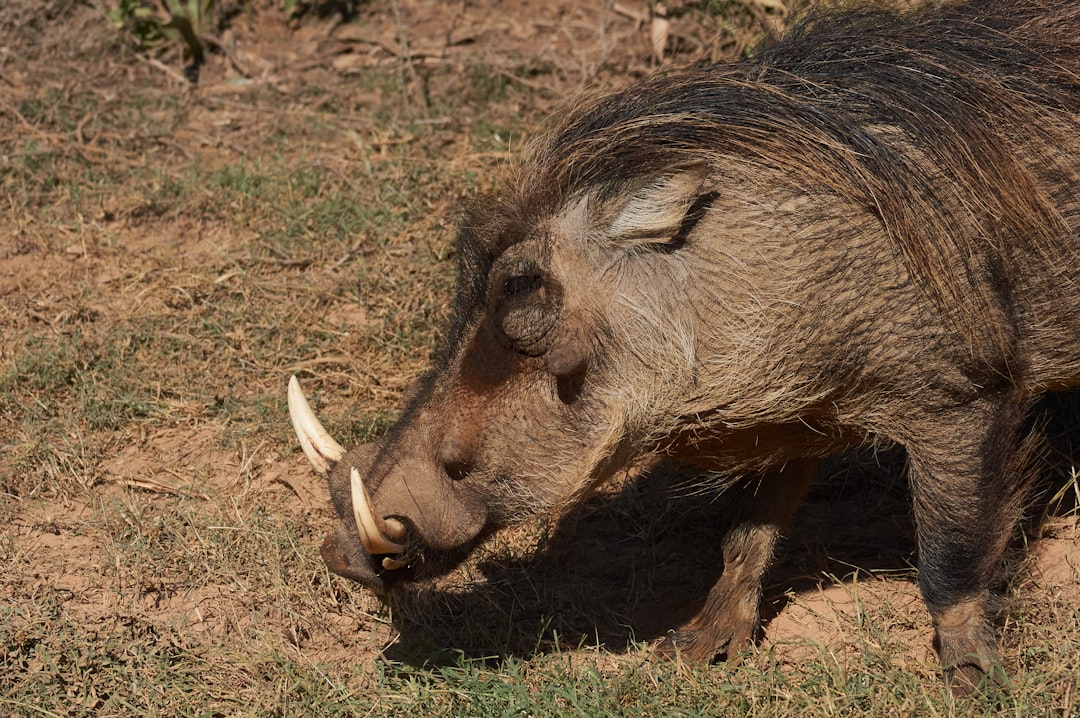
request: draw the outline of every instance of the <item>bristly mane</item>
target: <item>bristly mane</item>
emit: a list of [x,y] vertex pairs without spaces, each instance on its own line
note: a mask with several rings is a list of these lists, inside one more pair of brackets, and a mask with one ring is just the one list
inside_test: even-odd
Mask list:
[[690,161],[741,157],[780,170],[801,186],[820,187],[875,213],[921,283],[972,346],[997,343],[1006,364],[1011,353],[1010,337],[997,335],[1006,311],[999,298],[1010,282],[1003,268],[1017,242],[1052,256],[1053,239],[1068,231],[1031,167],[1040,164],[1046,172],[1075,172],[1052,155],[1056,145],[1079,143],[1051,118],[1080,114],[1080,4],[1074,0],[975,0],[922,12],[898,13],[874,8],[840,13],[819,10],[806,18],[779,42],[744,61],[662,74],[622,92],[571,110],[526,155],[510,193],[498,199],[523,222],[586,190],[615,192],[626,183]]

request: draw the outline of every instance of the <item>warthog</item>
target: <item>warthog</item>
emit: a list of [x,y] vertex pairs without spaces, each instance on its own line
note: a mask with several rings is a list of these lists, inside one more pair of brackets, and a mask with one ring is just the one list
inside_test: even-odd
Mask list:
[[708,660],[746,648],[758,629],[762,575],[821,458],[859,447],[897,443],[907,450],[918,542],[918,582],[933,619],[946,677],[968,687],[998,669],[988,592],[1020,511],[1035,450],[1026,415],[1039,393],[1080,385],[1080,4],[1073,0],[975,0],[906,14],[866,7],[847,13],[816,12],[750,60],[667,73],[568,111],[530,148],[500,191],[471,203],[460,228],[456,306],[440,358],[394,428],[380,441],[344,452],[317,422],[294,377],[289,392],[291,414],[306,455],[327,477],[340,524],[324,542],[321,555],[331,570],[377,590],[446,572],[494,530],[533,514],[565,508],[626,466],[656,455],[720,478],[739,512],[716,546],[725,567],[699,615],[660,645],[691,660]]

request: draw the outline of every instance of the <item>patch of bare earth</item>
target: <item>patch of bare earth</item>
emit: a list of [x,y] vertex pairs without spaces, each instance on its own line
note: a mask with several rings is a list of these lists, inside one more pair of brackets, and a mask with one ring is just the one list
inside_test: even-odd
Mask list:
[[1080,605],[1080,532],[1080,522],[1077,517],[1073,517],[1056,521],[1049,526],[1045,536],[1034,544],[1031,552],[1030,577],[1028,584],[1034,590],[1048,593],[1055,599],[1067,605]]

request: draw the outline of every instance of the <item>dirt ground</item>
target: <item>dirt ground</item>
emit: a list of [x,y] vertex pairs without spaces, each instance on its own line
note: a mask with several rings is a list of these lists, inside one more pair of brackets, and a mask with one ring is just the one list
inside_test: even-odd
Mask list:
[[[658,479],[619,483],[573,514],[508,531],[437,588],[389,610],[364,591],[326,573],[317,548],[333,521],[327,492],[301,455],[288,423],[283,390],[290,374],[299,373],[325,422],[344,444],[368,439],[385,428],[432,350],[452,291],[452,226],[459,199],[487,186],[548,114],[582,91],[622,86],[660,66],[738,55],[784,18],[781,3],[734,2],[733,19],[704,13],[700,4],[669,2],[670,25],[653,21],[647,3],[403,0],[320,4],[291,17],[275,2],[248,2],[214,28],[207,61],[190,83],[179,46],[143,53],[106,20],[106,0],[12,0],[0,18],[0,174],[6,221],[0,224],[0,677],[0,716],[39,690],[42,703],[91,713],[125,690],[107,674],[126,665],[156,676],[152,656],[199,656],[198,676],[222,702],[253,700],[281,656],[310,665],[349,664],[368,671],[377,658],[438,654],[440,648],[527,653],[538,646],[600,644],[620,656],[630,641],[652,641],[691,615],[719,568],[708,552],[724,503],[695,497]],[[856,654],[887,643],[909,671],[934,676],[931,629],[914,581],[914,544],[900,457],[854,459],[833,470],[804,507],[769,582],[762,654],[795,671],[808,656]],[[1018,559],[1008,595],[1030,615],[1054,615],[1080,604],[1080,530],[1075,515],[1060,509],[1036,532],[1028,559]],[[1009,629],[1010,607],[1003,616],[1006,659],[1017,662],[1031,636]]]

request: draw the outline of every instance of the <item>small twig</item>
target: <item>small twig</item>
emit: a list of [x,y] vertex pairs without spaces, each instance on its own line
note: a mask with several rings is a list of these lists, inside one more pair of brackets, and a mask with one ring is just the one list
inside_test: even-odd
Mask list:
[[391,5],[398,32],[398,43],[402,50],[403,56],[404,72],[408,75],[415,87],[419,89],[421,103],[426,109],[429,104],[427,100],[425,88],[416,70],[413,54],[401,18],[398,0],[392,0]]
[[155,58],[146,58],[138,55],[138,58],[152,67],[161,71],[177,82],[184,86],[190,86],[190,82],[185,76],[166,65]]
[[398,43],[401,48],[402,58],[409,70],[415,75],[415,70],[412,66],[412,57],[408,39],[401,19],[399,6],[397,0],[392,0],[391,4],[396,26],[398,31]]
[[756,0],[739,0],[740,4],[747,8],[764,31],[769,38],[775,37],[776,30],[774,25],[760,2]]
[[128,479],[123,482],[124,486],[129,488],[145,490],[163,494],[176,495],[180,493],[178,487],[155,480],[151,479]]
[[294,363],[284,368],[287,373],[294,373],[314,367],[329,364],[347,365],[351,364],[351,360],[347,357],[343,356],[327,356],[325,357],[319,357]]
[[[152,492],[177,496],[181,496],[187,498],[199,498],[203,500],[209,501],[210,497],[205,493],[197,492],[191,489],[190,485],[185,485],[179,486],[170,484],[151,478],[141,478],[137,479],[128,479],[123,482],[124,486],[128,488],[144,490]],[[169,471],[180,478],[179,475]]]
[[250,489],[250,481],[252,465],[255,457],[258,453],[266,444],[266,440],[262,440],[249,454],[246,441],[241,441],[241,447],[240,466],[237,472],[236,479],[230,484],[234,486],[242,481],[244,485],[245,492]]
[[295,259],[287,258],[252,258],[249,262],[253,265],[268,265],[284,267],[298,267],[303,268],[309,266],[313,260],[306,258]]
[[501,76],[509,80],[517,83],[531,90],[539,92],[551,92],[551,83],[538,83],[521,77],[508,70],[492,66],[488,69],[491,69]]
[[198,39],[204,44],[212,47],[223,53],[232,67],[238,74],[245,78],[251,79],[254,75],[250,70],[242,66],[235,51],[235,41],[223,42],[212,36],[203,34],[199,34]]
[[639,11],[616,2],[612,4],[612,9],[615,13],[633,20],[637,23],[639,27],[649,21],[649,16],[647,12]]
[[16,106],[0,96],[0,113],[5,112],[9,113],[14,116],[19,123],[26,127],[36,131],[36,127],[26,120]]

